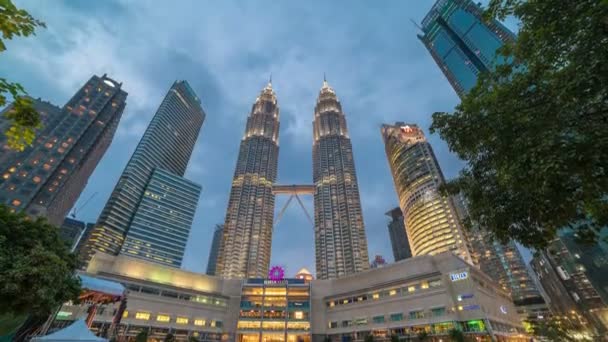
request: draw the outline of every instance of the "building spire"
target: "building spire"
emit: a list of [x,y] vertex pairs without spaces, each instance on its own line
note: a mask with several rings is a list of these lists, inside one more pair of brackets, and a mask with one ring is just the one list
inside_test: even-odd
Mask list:
[[272,73],[270,73],[269,80],[269,85],[273,84],[272,83]]

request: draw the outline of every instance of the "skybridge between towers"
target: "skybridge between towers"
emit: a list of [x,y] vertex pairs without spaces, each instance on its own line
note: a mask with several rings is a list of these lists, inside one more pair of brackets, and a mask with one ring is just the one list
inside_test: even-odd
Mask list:
[[299,195],[314,195],[316,189],[315,185],[299,185],[295,184],[289,185],[284,185],[274,184],[272,187],[272,191],[273,195],[289,195],[289,198],[283,207],[277,215],[274,221],[275,222],[274,226],[276,227],[282,218],[287,208],[290,204],[294,197],[304,212],[308,220],[314,229],[314,223],[312,218],[308,211],[301,200]]

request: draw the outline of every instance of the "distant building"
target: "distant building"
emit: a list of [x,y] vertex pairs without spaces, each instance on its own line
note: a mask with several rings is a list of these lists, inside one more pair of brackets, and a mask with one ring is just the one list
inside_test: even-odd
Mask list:
[[418,36],[449,81],[456,92],[462,97],[475,85],[479,74],[494,69],[495,65],[501,63],[504,57],[497,55],[496,51],[507,42],[513,42],[517,36],[496,20],[487,21],[482,17],[483,9],[472,0],[437,0],[422,22],[422,34]]
[[392,174],[401,209],[405,218],[405,226],[409,239],[412,255],[416,256],[429,254],[433,255],[448,251],[452,252],[468,262],[472,262],[464,230],[459,221],[455,207],[451,198],[446,198],[439,193],[439,186],[445,182],[444,178],[431,146],[423,132],[417,125],[398,122],[392,125],[384,124],[381,129],[387,157]]
[[[543,287],[549,298],[549,304],[554,314],[566,316],[570,321],[575,323],[584,318],[580,324],[584,326],[590,325],[596,333],[602,336],[608,332],[608,246],[605,241],[601,240],[594,244],[588,245],[578,242],[576,233],[570,229],[565,229],[559,232],[559,237],[553,240],[547,249],[534,258],[531,263],[533,268],[537,274]],[[603,235],[600,239],[606,238]]]
[[60,227],[59,232],[61,238],[71,247],[75,244],[84,232],[86,228],[86,223],[81,221],[69,218],[66,218],[63,223]]
[[[121,252],[163,264],[179,267],[195,209],[201,187],[182,178],[185,172],[205,117],[200,100],[186,81],[176,81],[169,90],[162,102],[121,175],[90,236],[81,252],[81,259],[85,266],[95,252],[103,252],[116,255]],[[170,222],[165,226],[164,221]]]
[[[82,192],[90,176],[110,145],[126,104],[127,93],[121,89],[121,84],[104,75],[91,77],[62,108],[40,100],[33,100],[34,109],[40,114],[42,124],[32,145],[21,152],[10,150],[6,143],[5,134],[0,134],[0,202],[15,210],[24,211],[30,216],[45,216],[51,224],[60,226]],[[12,103],[0,113],[0,128],[3,132],[11,123],[3,115],[13,109]]]
[[403,214],[400,208],[396,207],[385,214],[391,218],[391,220],[388,224],[388,228],[395,262],[411,257],[412,255],[405,226]]
[[306,268],[301,268],[295,276],[296,279],[302,279],[306,281],[310,281],[314,280],[314,276]]
[[376,255],[375,257],[370,264],[370,268],[376,268],[383,267],[387,265],[386,260],[380,255]]
[[223,229],[224,225],[219,223],[215,228],[209,255],[207,269],[206,274],[211,275],[216,275],[216,267],[217,259],[223,233]]

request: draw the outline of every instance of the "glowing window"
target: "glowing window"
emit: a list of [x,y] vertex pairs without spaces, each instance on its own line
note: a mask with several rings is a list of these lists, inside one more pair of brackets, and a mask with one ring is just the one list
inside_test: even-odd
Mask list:
[[150,313],[144,312],[137,312],[135,316],[136,319],[145,320],[149,320],[150,316]]
[[421,284],[421,288],[424,289],[428,289],[429,287],[429,286],[428,282],[422,282]]
[[295,319],[303,319],[303,312],[301,311],[296,311],[295,314]]
[[379,293],[374,293],[372,296],[373,299],[379,299],[380,295],[379,297]]
[[396,295],[397,291],[393,289],[394,290],[390,290],[389,295],[392,296]]
[[409,286],[408,288],[408,292],[415,292],[415,286]]
[[205,324],[205,320],[201,319],[195,319],[194,321],[194,325],[197,326],[204,326]]
[[122,317],[125,318],[129,317],[128,316],[128,312],[126,309],[123,313]]
[[10,176],[10,174],[9,173],[5,173],[3,176],[4,179],[8,179]]
[[12,201],[12,205],[14,206],[18,206],[21,205],[21,201],[17,199],[15,199]]
[[188,318],[182,317],[177,317],[176,322],[178,324],[188,324]]
[[44,163],[46,164],[43,164],[43,168],[44,170],[48,170],[50,169],[50,165],[48,163]]
[[41,179],[39,176],[34,176],[32,180],[33,180],[34,183],[40,183]]
[[170,316],[166,315],[157,315],[157,319],[156,320],[160,322],[169,322],[170,320]]

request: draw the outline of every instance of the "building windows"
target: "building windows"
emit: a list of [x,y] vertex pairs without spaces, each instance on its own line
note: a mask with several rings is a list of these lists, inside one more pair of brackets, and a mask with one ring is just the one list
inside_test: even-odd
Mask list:
[[170,316],[166,315],[157,315],[157,319],[155,319],[159,322],[169,322],[170,320]]
[[177,317],[176,322],[178,324],[188,324],[188,318],[182,317]]
[[296,320],[297,319],[303,319],[303,315],[304,316],[302,311],[296,311],[294,316]]
[[149,320],[150,316],[150,313],[144,312],[137,312],[135,316],[135,319],[145,320]]
[[409,319],[419,319],[424,318],[424,312],[422,310],[419,310],[415,311],[410,311],[409,314]]
[[129,317],[128,316],[128,312],[126,309],[123,313],[122,317],[125,318]]
[[440,307],[442,308],[435,308],[431,309],[431,313],[433,317],[437,317],[444,316],[446,313],[446,308],[444,307]]
[[385,316],[374,316],[372,319],[374,324],[380,324],[385,322]]
[[357,318],[355,319],[354,320],[354,325],[367,325],[368,323],[368,322],[367,318]]
[[16,207],[20,206],[22,202],[19,200],[18,199],[14,199],[11,203],[12,205]]
[[373,299],[375,300],[380,298],[380,297],[379,293],[374,293],[372,296]]
[[39,182],[40,184],[41,178],[38,176],[34,176],[32,179],[34,183],[38,184]]
[[205,320],[201,319],[195,319],[194,321],[194,325],[197,326],[204,326],[205,324]]
[[392,313],[394,314],[390,314],[390,321],[395,322],[404,320],[403,319],[403,314],[401,313]]
[[333,322],[329,322],[328,327],[334,329],[332,328],[336,328],[338,327],[338,323],[335,321],[331,321]]

